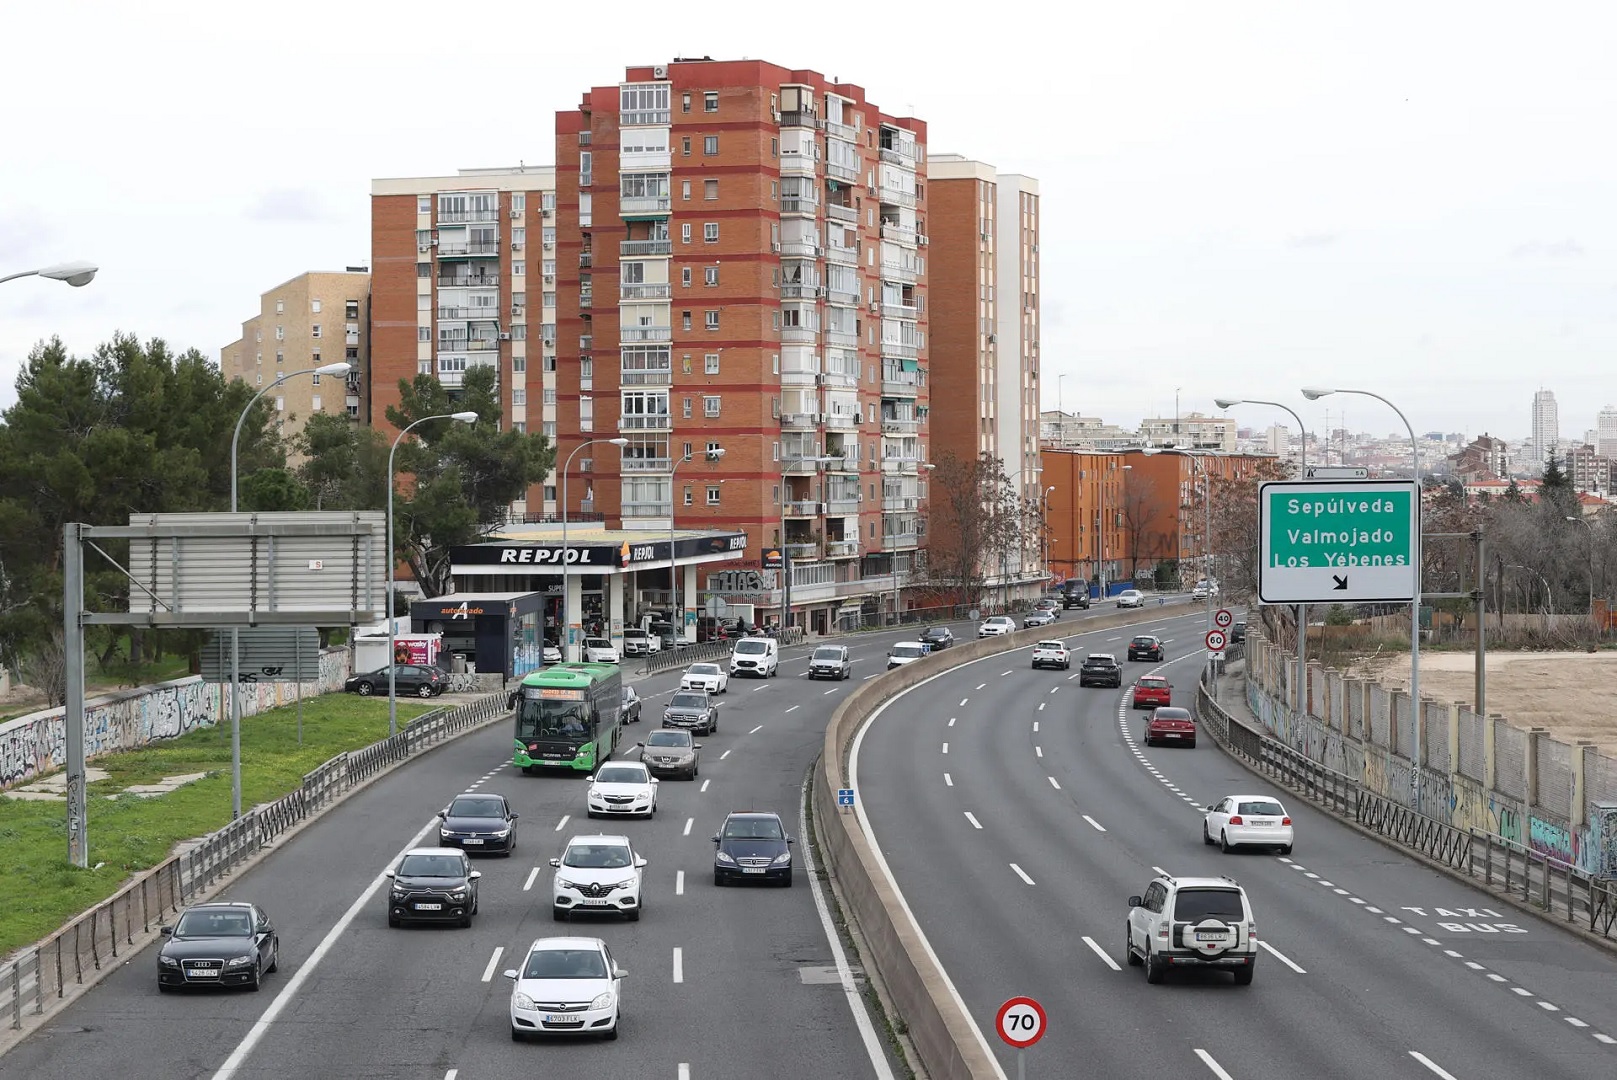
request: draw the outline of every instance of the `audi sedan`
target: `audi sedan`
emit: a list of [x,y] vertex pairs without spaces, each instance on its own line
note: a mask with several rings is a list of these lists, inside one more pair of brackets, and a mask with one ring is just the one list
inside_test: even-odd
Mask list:
[[265,912],[251,903],[238,902],[195,904],[184,912],[175,925],[160,927],[164,939],[157,956],[159,990],[165,993],[179,986],[240,986],[252,991],[259,991],[263,975],[277,971],[279,953],[278,936]]
[[1274,847],[1283,855],[1290,855],[1293,849],[1294,837],[1292,820],[1281,803],[1272,797],[1253,795],[1233,795],[1209,805],[1204,821],[1203,842],[1208,845],[1218,844],[1226,854],[1240,847]]
[[655,815],[658,779],[650,775],[649,769],[643,762],[607,762],[599,767],[592,780],[587,793],[587,816],[591,818],[599,816],[642,816],[649,819]]
[[693,690],[704,691],[710,694],[722,694],[728,691],[728,675],[719,663],[693,663],[681,676],[680,690]]
[[1049,625],[1055,621],[1055,614],[1051,611],[1043,609],[1036,609],[1024,617],[1023,624],[1024,628],[1040,627]]
[[442,820],[439,831],[439,846],[464,848],[468,853],[495,853],[510,856],[515,847],[515,823],[519,815],[513,811],[503,795],[481,793],[459,795],[438,815]]

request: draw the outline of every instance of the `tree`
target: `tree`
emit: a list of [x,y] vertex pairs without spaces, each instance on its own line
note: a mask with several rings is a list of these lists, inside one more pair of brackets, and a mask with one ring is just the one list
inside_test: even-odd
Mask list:
[[1238,597],[1256,594],[1261,557],[1258,506],[1258,485],[1263,481],[1285,479],[1287,466],[1277,460],[1263,459],[1249,472],[1238,477],[1210,476],[1207,494],[1196,484],[1194,513],[1209,513],[1202,501],[1211,496],[1211,550],[1219,559],[1222,567],[1220,587],[1223,593]]
[[1020,500],[999,459],[987,453],[965,460],[948,451],[936,461],[929,485],[927,567],[932,580],[952,591],[956,603],[975,606],[984,595],[989,567],[996,567],[1023,543],[1023,509]]
[[304,458],[296,470],[297,477],[308,490],[311,509],[379,510],[385,507],[387,458],[390,447],[385,436],[373,428],[359,425],[340,415],[318,413],[310,416],[303,429],[294,438],[294,450]]
[[1571,477],[1562,467],[1554,452],[1550,452],[1544,469],[1539,490],[1539,500],[1554,513],[1564,516],[1580,513],[1578,497]]
[[413,477],[413,491],[395,496],[395,533],[399,555],[409,563],[419,586],[428,597],[441,595],[451,589],[450,554],[453,547],[482,541],[504,521],[508,506],[551,471],[556,453],[545,436],[501,429],[496,368],[479,366],[468,370],[460,390],[455,393],[427,374],[400,383],[401,405],[387,408],[386,419],[400,430],[421,418],[474,410],[480,420],[470,425],[446,420],[421,424],[397,450],[397,472]]
[[1158,494],[1155,484],[1149,481],[1135,481],[1132,472],[1125,474],[1124,487],[1119,509],[1122,522],[1126,530],[1131,579],[1139,577],[1139,565],[1143,552],[1146,558],[1158,558],[1164,554],[1168,538],[1161,530],[1151,533],[1150,528],[1161,516],[1162,501]]

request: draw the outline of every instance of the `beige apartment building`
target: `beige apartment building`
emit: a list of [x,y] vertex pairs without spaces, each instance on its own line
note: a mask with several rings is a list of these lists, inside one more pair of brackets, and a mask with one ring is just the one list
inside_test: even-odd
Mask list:
[[345,360],[353,366],[345,380],[315,375],[295,375],[276,386],[271,396],[282,439],[292,439],[315,412],[344,415],[359,423],[370,423],[365,382],[369,374],[370,274],[367,267],[350,267],[341,272],[306,272],[261,294],[259,314],[243,322],[241,338],[221,349],[221,369],[226,378],[239,379],[258,389],[273,385],[278,377]]

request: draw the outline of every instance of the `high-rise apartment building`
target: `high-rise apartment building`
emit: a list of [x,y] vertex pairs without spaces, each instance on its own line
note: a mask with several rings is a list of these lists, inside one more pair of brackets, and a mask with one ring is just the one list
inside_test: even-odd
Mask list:
[[1530,444],[1532,460],[1535,464],[1543,465],[1558,444],[1558,407],[1553,391],[1541,390],[1534,394],[1532,409],[1531,440]]
[[[721,527],[745,530],[749,547],[741,565],[770,567],[776,549],[790,560],[794,620],[818,630],[853,611],[890,607],[893,575],[907,572],[922,539],[928,398],[925,125],[888,115],[866,100],[861,87],[759,61],[703,60],[628,68],[623,83],[586,90],[577,108],[556,114],[556,304],[558,453],[563,457],[589,439],[628,438],[625,448],[597,447],[573,477],[571,497],[629,528]],[[768,609],[779,593],[751,597]]]
[[1599,454],[1608,458],[1617,459],[1617,407],[1608,404],[1599,411],[1597,418],[1597,426],[1594,439],[1592,443]]
[[371,276],[365,267],[351,267],[342,272],[306,272],[262,294],[258,314],[242,323],[242,337],[221,349],[221,370],[226,379],[237,378],[258,389],[273,384],[280,376],[347,360],[353,367],[345,380],[315,375],[291,376],[274,389],[273,403],[281,436],[289,439],[301,430],[310,415],[321,412],[342,415],[363,423],[369,420],[365,387],[370,361],[370,304]]
[[[966,459],[985,452],[1002,462],[1006,474],[1028,506],[1035,505],[1045,492],[1040,480],[1039,351],[1039,196],[1037,180],[1025,176],[999,173],[992,166],[957,154],[932,154],[927,161],[930,212],[928,285],[933,305],[930,359],[932,388],[929,429],[936,452],[949,451]],[[1018,562],[984,568],[990,584],[1036,588],[1044,566],[1040,544],[1030,544]]]
[[[519,167],[495,169],[463,169],[451,176],[374,180],[372,194],[372,330],[375,341],[370,385],[372,424],[392,436],[385,409],[400,402],[399,383],[423,374],[434,376],[453,392],[475,367],[496,369],[504,422],[513,428],[555,434],[557,227],[555,216],[555,169]],[[536,516],[554,511],[555,485],[550,480],[511,507],[514,515]]]
[[1181,416],[1166,418],[1147,418],[1141,421],[1140,438],[1146,446],[1177,446],[1182,448],[1223,453],[1234,453],[1236,449],[1237,421],[1229,417],[1209,417],[1197,411]]

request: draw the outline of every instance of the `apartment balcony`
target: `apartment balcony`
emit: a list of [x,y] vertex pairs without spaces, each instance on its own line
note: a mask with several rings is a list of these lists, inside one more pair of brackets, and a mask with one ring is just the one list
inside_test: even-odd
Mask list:
[[826,344],[833,347],[852,348],[857,348],[859,341],[856,333],[827,329],[825,333],[825,340]]
[[920,427],[920,420],[912,418],[895,418],[883,417],[881,421],[881,430],[884,435],[918,435]]
[[[498,351],[501,343],[497,338],[474,338],[465,339],[459,343],[458,349],[471,352]],[[457,346],[444,346],[448,349],[453,349]]]
[[780,213],[785,214],[805,214],[811,216],[817,215],[819,202],[811,198],[788,196],[783,196],[780,201]]
[[827,120],[822,125],[828,135],[850,142],[857,142],[858,136],[857,129],[852,126]]
[[812,241],[785,241],[780,244],[780,254],[784,257],[814,258],[820,255],[819,245]]
[[672,372],[668,369],[659,369],[655,370],[620,370],[620,386],[670,386],[672,382]]
[[907,227],[894,223],[883,222],[880,228],[880,236],[882,240],[898,243],[913,247],[918,245],[918,232],[913,228]]
[[437,278],[437,284],[439,288],[462,287],[497,287],[500,282],[500,275],[496,273],[466,276],[460,275],[441,276]]
[[908,320],[917,320],[919,315],[919,304],[898,301],[884,300],[882,304],[882,312],[884,316]]
[[896,378],[884,376],[882,383],[882,394],[884,398],[913,398],[918,396],[918,380],[913,377],[905,378]]
[[783,368],[780,373],[781,382],[783,386],[807,388],[813,388],[818,385],[819,377],[818,371],[813,368]]
[[672,343],[672,326],[635,326],[633,327],[620,327],[620,341],[641,343],[664,342]]
[[671,108],[667,109],[631,110],[620,110],[620,127],[646,127],[667,126],[671,124]]
[[786,300],[814,300],[824,295],[823,287],[812,284],[783,284],[781,288],[781,299]]
[[819,374],[819,384],[824,387],[851,388],[857,388],[859,376],[855,373],[831,369],[826,369]]
[[440,243],[436,251],[441,258],[448,258],[498,255],[500,250],[498,240],[489,242],[448,244]]
[[816,163],[813,157],[799,153],[782,153],[779,160],[781,175],[797,175],[812,176],[816,170]]
[[820,544],[812,542],[805,543],[789,543],[785,545],[787,556],[794,561],[814,560],[820,558]]
[[620,257],[626,258],[670,256],[672,252],[672,239],[642,239],[640,240],[626,240],[620,242]]
[[919,496],[884,496],[882,508],[886,512],[916,512],[919,508]]
[[824,423],[827,428],[833,430],[850,430],[858,426],[861,421],[861,414],[854,412],[831,412],[824,415]]
[[882,356],[909,359],[918,359],[918,345],[912,342],[892,341],[883,340],[880,345]]
[[498,210],[479,210],[477,211],[460,211],[440,212],[437,217],[437,223],[442,224],[495,222],[498,218]]
[[912,169],[916,168],[916,158],[914,154],[907,154],[897,149],[883,146],[880,150],[880,160],[885,163]]
[[[789,459],[782,462],[780,470],[783,475],[811,475],[820,471],[821,463],[810,460],[803,460],[794,453],[794,459]],[[787,453],[790,448],[783,448],[783,455]],[[811,416],[813,414],[796,414]]]
[[620,196],[619,211],[621,216],[667,214],[671,212],[672,196]]
[[859,545],[857,540],[840,540],[836,541],[827,541],[825,545],[825,557],[829,559],[840,559],[857,557],[859,553]]
[[623,457],[621,464],[621,471],[625,473],[668,473],[672,467],[672,457]]
[[671,298],[671,283],[638,283],[626,284],[620,283],[620,301],[655,300],[667,300]]
[[[593,351],[593,334],[581,335],[578,340],[580,352],[589,352]],[[547,344],[552,343],[547,340]]]
[[582,309],[593,308],[593,291],[581,291],[578,298],[578,306]]
[[817,115],[811,112],[795,111],[783,111],[780,122],[782,127],[797,127],[820,128],[823,123]]
[[855,248],[838,245],[827,245],[824,250],[824,256],[828,262],[844,265],[858,266],[858,253]]
[[661,519],[666,520],[672,517],[672,504],[658,501],[645,502],[635,501],[626,501],[621,504],[621,516],[626,519]]
[[918,269],[915,265],[884,261],[881,265],[881,276],[883,280],[902,283],[915,284],[918,279]]
[[783,506],[783,513],[788,517],[818,517],[824,512],[823,504],[817,501],[788,501]]
[[846,306],[858,306],[860,302],[860,295],[855,291],[846,291],[830,288],[826,292],[826,298],[831,303]]
[[831,496],[826,505],[826,513],[833,515],[840,515],[857,514],[861,506],[861,501],[856,495],[848,496]]
[[795,326],[788,326],[781,329],[781,341],[785,343],[806,344],[814,344],[818,341],[818,329]]
[[668,171],[672,169],[672,151],[668,149],[620,153],[619,172],[639,172]]
[[918,534],[914,532],[888,534],[884,539],[883,550],[891,550],[918,547]]
[[838,162],[827,160],[825,166],[827,178],[849,184],[858,184],[860,177],[857,167],[846,165]]
[[782,429],[787,430],[812,430],[816,428],[819,422],[819,414],[813,413],[798,412],[794,413],[783,413],[780,419]]
[[672,431],[672,419],[671,415],[627,414],[619,417],[619,431]]
[[917,199],[914,193],[891,187],[883,186],[877,189],[880,204],[914,209],[917,205]]
[[489,307],[439,306],[437,310],[437,317],[441,320],[492,320],[497,317],[494,309]]
[[881,463],[881,471],[888,475],[919,475],[919,461],[912,458],[884,458]]
[[578,266],[582,269],[588,269],[593,267],[593,254],[590,250],[579,253],[578,262]]
[[826,214],[828,219],[856,227],[858,223],[858,214],[856,208],[838,203],[826,203]]

